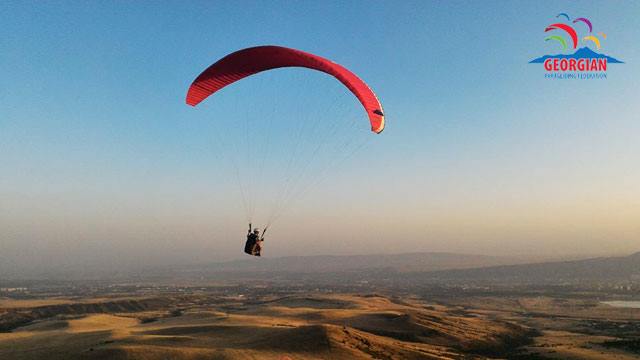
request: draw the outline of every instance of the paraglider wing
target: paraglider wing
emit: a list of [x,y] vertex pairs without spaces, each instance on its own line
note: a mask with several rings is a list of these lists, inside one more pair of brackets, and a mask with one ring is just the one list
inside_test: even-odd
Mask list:
[[578,18],[574,20],[573,23],[576,23],[580,21],[585,23],[588,26],[590,34],[592,31],[592,24],[589,19],[583,18]]
[[326,73],[334,77],[347,87],[358,99],[366,111],[371,125],[372,131],[379,134],[384,128],[384,116],[381,105],[375,94],[363,81],[350,71],[342,66],[319,56],[294,49],[276,46],[258,46],[237,51],[226,56],[209,67],[194,80],[187,93],[186,103],[190,105],[195,106],[212,94],[228,85],[244,78],[263,71],[285,67],[302,67],[312,69]]
[[582,39],[584,40],[589,40],[595,43],[596,47],[596,49],[600,49],[600,42],[598,38],[594,36],[587,36]]
[[567,47],[566,42],[562,37],[555,35],[554,36],[550,36],[546,38],[545,37],[545,41],[554,40],[558,41],[563,47],[563,48],[565,51]]
[[550,25],[545,29],[545,33],[552,30],[559,29],[563,30],[569,34],[572,39],[574,49],[577,47],[578,39],[576,31],[570,26],[565,24],[559,23],[554,24]]

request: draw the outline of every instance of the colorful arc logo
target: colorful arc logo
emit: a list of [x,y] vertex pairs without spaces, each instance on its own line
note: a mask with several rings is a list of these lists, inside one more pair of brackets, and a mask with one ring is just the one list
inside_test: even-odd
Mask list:
[[[608,36],[603,32],[594,32],[593,24],[588,18],[580,17],[573,19],[566,13],[561,13],[556,16],[556,20],[544,29],[546,36],[544,40],[561,46],[562,53],[554,55],[545,55],[532,60],[528,63],[542,63],[545,71],[545,78],[568,79],[606,79],[608,64],[619,64],[624,62],[599,52]],[[581,37],[579,33],[585,34]],[[595,48],[595,52],[591,47]]]

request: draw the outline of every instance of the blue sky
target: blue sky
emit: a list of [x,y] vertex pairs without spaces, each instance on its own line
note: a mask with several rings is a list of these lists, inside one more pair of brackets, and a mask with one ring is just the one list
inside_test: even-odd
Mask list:
[[[329,58],[355,71],[378,93],[387,114],[387,130],[374,141],[375,162],[365,153],[306,199],[297,212],[276,231],[271,254],[346,253],[371,252],[442,251],[507,254],[632,252],[640,232],[633,215],[640,209],[639,87],[640,29],[633,14],[640,14],[638,2],[500,2],[135,2],[2,2],[0,6],[0,159],[0,226],[5,264],[29,263],[45,257],[63,263],[77,257],[59,249],[73,247],[89,261],[109,263],[114,256],[148,254],[149,263],[171,260],[181,262],[221,259],[239,257],[235,234],[244,230],[244,219],[239,213],[233,180],[218,173],[224,167],[212,159],[206,134],[216,128],[183,102],[187,86],[200,71],[225,54],[251,45],[274,44],[297,48]],[[561,12],[590,18],[596,31],[606,32],[601,51],[626,63],[610,66],[606,81],[557,81],[544,79],[542,66],[526,63],[537,56],[559,52],[558,44],[544,41],[544,29]],[[314,234],[305,246],[294,240],[310,228],[331,228],[329,241]],[[208,104],[205,111],[233,119],[235,110]],[[271,100],[262,94],[255,101],[263,104]],[[297,77],[287,77],[293,87]]]

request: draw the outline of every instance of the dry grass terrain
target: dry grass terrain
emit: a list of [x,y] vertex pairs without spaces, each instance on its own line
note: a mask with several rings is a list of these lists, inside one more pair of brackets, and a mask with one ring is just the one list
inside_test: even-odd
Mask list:
[[543,296],[529,297],[474,297],[470,296],[447,300],[450,305],[457,305],[464,309],[490,318],[517,323],[539,331],[531,344],[522,347],[521,358],[548,359],[590,359],[594,360],[615,359],[625,360],[630,359],[640,359],[640,309],[612,307],[601,303],[597,300]]
[[[445,306],[424,304],[414,299],[395,301],[383,296],[323,295],[275,297],[247,300],[241,298],[211,299],[204,295],[152,299],[126,300],[110,299],[102,303],[83,301],[77,303],[54,301],[50,303],[33,302],[34,308],[20,307],[20,313],[46,314],[0,335],[0,359],[279,359],[449,359],[494,357],[525,341],[527,329],[509,322],[492,320],[482,315],[475,315]],[[17,312],[15,306],[7,311]]]

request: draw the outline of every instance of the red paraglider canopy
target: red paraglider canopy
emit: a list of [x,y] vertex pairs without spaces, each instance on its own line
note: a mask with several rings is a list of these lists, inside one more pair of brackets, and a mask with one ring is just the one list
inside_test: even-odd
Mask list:
[[342,66],[322,57],[295,49],[277,46],[258,46],[237,51],[226,56],[209,67],[194,80],[187,93],[186,103],[190,105],[195,106],[212,94],[228,85],[246,77],[268,70],[285,67],[302,67],[317,70],[333,76],[348,88],[358,99],[365,109],[369,118],[373,132],[380,133],[384,128],[384,116],[381,105],[375,94],[363,81],[350,71]]
[[545,30],[545,32],[547,32],[556,29],[561,29],[568,33],[572,39],[574,49],[577,48],[578,40],[576,31],[570,26],[565,24],[559,23],[555,23],[557,24],[552,24],[548,26]]

